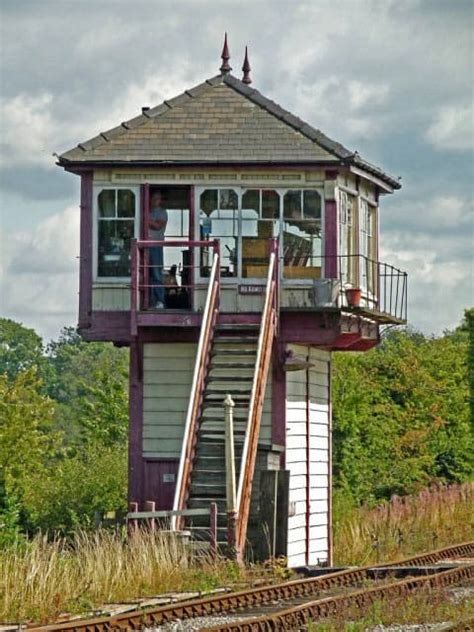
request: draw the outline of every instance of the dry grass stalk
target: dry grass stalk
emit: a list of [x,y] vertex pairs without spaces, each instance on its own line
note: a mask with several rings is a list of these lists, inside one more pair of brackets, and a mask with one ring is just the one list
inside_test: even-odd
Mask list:
[[431,487],[414,496],[404,497],[394,497],[388,502],[374,509],[363,507],[343,517],[335,527],[335,558],[338,564],[365,564],[398,559],[402,557],[472,539],[474,530],[474,482],[461,485],[439,486]]
[[31,620],[38,622],[52,621],[64,612],[84,612],[107,602],[119,602],[171,591],[192,590],[206,590],[218,585],[238,579],[241,572],[237,567],[223,560],[212,561],[207,555],[194,556],[180,538],[173,534],[158,532],[154,534],[139,530],[130,539],[117,532],[101,530],[93,533],[80,532],[71,540],[57,538],[50,542],[45,535],[38,535],[30,542],[20,542],[0,550],[0,622],[21,622]]

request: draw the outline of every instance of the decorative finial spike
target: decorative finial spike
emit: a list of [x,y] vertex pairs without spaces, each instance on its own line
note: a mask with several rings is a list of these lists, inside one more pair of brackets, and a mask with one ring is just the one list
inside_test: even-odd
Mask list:
[[251,68],[248,57],[248,49],[246,45],[245,50],[245,56],[243,65],[242,70],[244,74],[243,75],[243,80],[242,78],[243,83],[247,84],[251,84],[252,82],[250,75]]
[[221,56],[223,62],[220,68],[221,75],[222,74],[229,74],[232,69],[229,63],[230,56],[227,41],[227,31],[225,34],[224,44]]

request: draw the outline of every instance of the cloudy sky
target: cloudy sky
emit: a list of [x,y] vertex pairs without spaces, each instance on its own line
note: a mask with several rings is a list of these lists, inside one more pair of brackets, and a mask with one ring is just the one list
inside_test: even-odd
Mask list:
[[76,324],[79,178],[56,167],[53,152],[59,153],[139,113],[141,105],[153,106],[218,73],[224,30],[228,31],[234,74],[240,78],[244,45],[249,44],[254,88],[402,180],[403,190],[382,199],[382,232],[381,259],[409,272],[409,323],[430,335],[458,325],[464,308],[473,304],[473,62],[474,0],[260,0],[242,1],[176,0],[170,3],[156,0],[0,0],[1,19],[0,160],[1,243],[0,314],[21,321],[47,338],[56,337],[62,325]]

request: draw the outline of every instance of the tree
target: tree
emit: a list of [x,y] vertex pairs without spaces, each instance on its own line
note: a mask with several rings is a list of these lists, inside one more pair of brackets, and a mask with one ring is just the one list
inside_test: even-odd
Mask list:
[[336,484],[351,494],[355,502],[380,500],[394,494],[413,493],[431,481],[447,482],[464,481],[472,476],[472,440],[469,430],[468,413],[467,364],[467,338],[462,332],[448,332],[440,338],[427,338],[416,332],[393,332],[385,337],[380,347],[364,354],[335,354],[333,387],[334,399],[334,471]]
[[47,377],[49,395],[57,401],[56,418],[57,426],[65,432],[68,442],[72,446],[98,441],[104,445],[126,442],[128,423],[128,350],[119,349],[108,343],[84,343],[74,328],[65,328],[62,332],[59,340],[49,344],[46,351],[48,360]]
[[22,498],[25,490],[25,480],[32,471],[42,474],[46,465],[59,453],[61,436],[51,430],[51,422],[54,412],[54,403],[42,393],[42,385],[35,368],[31,368],[19,374],[10,382],[5,373],[0,378],[0,506],[5,506],[8,498]]
[[21,324],[9,319],[0,318],[0,374],[6,374],[9,380],[14,380],[18,374],[32,367],[41,365],[43,361],[43,343],[41,337],[33,330],[25,327]]

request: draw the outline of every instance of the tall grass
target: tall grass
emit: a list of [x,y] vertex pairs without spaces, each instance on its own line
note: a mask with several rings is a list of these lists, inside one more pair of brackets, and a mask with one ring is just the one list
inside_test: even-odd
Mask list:
[[33,620],[39,622],[52,621],[65,612],[85,612],[104,603],[126,601],[170,591],[193,590],[205,590],[236,580],[243,572],[236,565],[222,560],[213,561],[207,556],[192,554],[179,537],[165,532],[154,534],[140,531],[128,538],[116,532],[101,530],[94,533],[78,532],[71,541],[59,537],[50,542],[45,535],[38,535],[30,542],[19,541],[0,550],[0,622]]
[[347,511],[336,518],[334,526],[334,555],[336,564],[350,564],[359,565],[394,560],[402,557],[472,539],[474,534],[474,483],[467,483],[462,485],[438,486],[427,488],[417,495],[404,497],[393,497],[391,501],[372,509],[364,507]]

